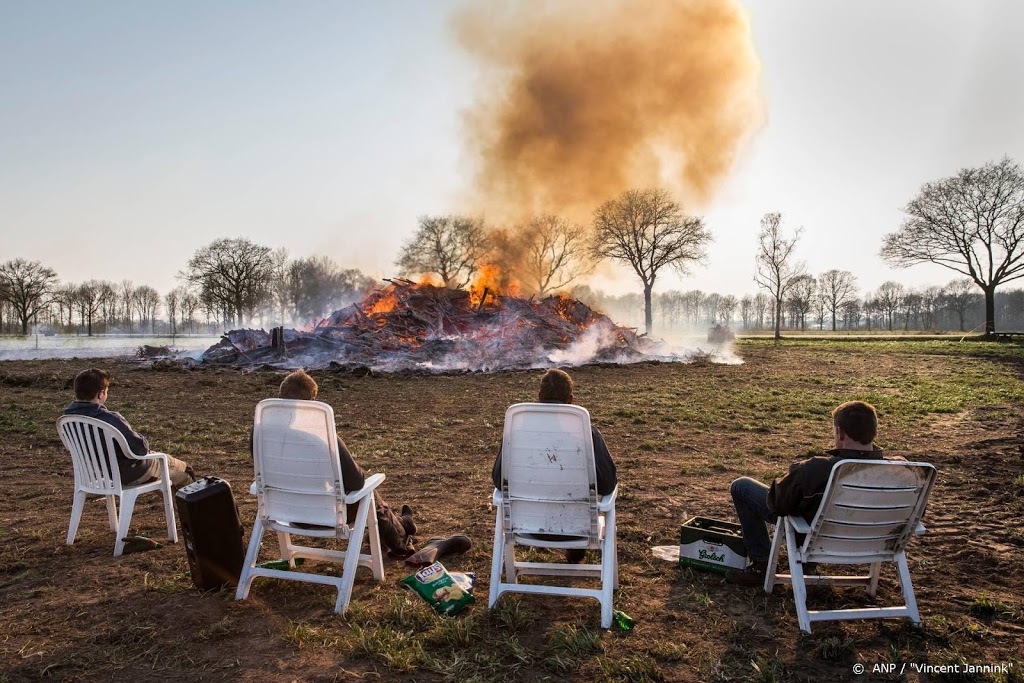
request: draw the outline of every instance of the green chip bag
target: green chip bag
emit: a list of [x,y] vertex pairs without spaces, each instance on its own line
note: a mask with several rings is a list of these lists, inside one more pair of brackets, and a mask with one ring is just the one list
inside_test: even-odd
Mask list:
[[[436,562],[401,580],[402,583],[417,593],[432,606],[434,610],[443,615],[452,615],[460,611],[468,605],[474,603],[475,599],[471,592],[473,581],[456,581],[440,562]],[[472,574],[467,576],[475,578]]]

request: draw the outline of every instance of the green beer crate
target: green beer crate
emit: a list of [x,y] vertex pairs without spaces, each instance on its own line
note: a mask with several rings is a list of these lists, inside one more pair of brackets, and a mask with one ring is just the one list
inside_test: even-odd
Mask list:
[[732,569],[744,569],[747,564],[747,554],[739,524],[702,517],[692,517],[681,526],[679,561],[680,565],[722,572]]

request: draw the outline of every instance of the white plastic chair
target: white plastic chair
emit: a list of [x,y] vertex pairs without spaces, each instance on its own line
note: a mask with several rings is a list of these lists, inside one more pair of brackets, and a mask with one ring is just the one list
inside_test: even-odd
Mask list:
[[[925,533],[925,528],[921,522],[935,476],[935,468],[929,463],[855,459],[840,462],[833,468],[818,511],[810,525],[800,516],[780,517],[769,557],[764,587],[769,594],[776,583],[792,583],[800,629],[810,634],[812,622],[819,621],[906,617],[919,624],[920,618],[905,554],[906,545],[914,535]],[[905,605],[900,606],[813,611],[807,608],[806,584],[825,584],[841,586],[866,586],[869,596],[875,597],[882,562],[893,562],[897,566]],[[809,562],[828,564],[869,564],[870,572],[865,576],[848,576],[804,575],[803,566]],[[781,545],[786,542],[790,574],[776,574]],[[805,534],[804,542],[798,546],[796,534]]]
[[[106,497],[110,528],[117,533],[113,556],[121,556],[129,529],[136,499],[141,494],[158,490],[163,496],[168,538],[171,543],[177,542],[177,535],[167,457],[164,453],[135,454],[130,449],[124,436],[113,426],[98,419],[83,416],[67,415],[57,419],[57,430],[63,444],[71,454],[74,468],[75,490],[70,523],[66,543],[70,546],[74,541],[88,493]],[[114,448],[115,443],[126,457],[138,460],[158,460],[161,465],[161,474],[157,480],[137,485],[123,485]],[[121,497],[121,510],[117,510],[116,497]]]
[[[334,585],[338,592],[335,613],[347,610],[357,567],[368,567],[377,581],[384,581],[383,562],[373,492],[386,478],[382,473],[369,476],[361,489],[346,495],[344,491],[333,410],[328,404],[316,401],[265,399],[256,406],[253,439],[255,481],[253,485],[258,503],[258,512],[236,593],[236,600],[244,600],[248,595],[252,580],[258,576]],[[281,557],[289,562],[292,571],[256,567],[263,534],[268,529],[277,533]],[[333,576],[293,571],[298,557],[343,563],[341,576]],[[346,550],[341,551],[293,545],[291,535],[347,540]],[[347,518],[347,504],[358,504],[356,518],[350,528]],[[368,531],[370,555],[360,554],[363,537]]]
[[[502,488],[493,492],[496,516],[490,588],[489,607],[493,608],[501,594],[511,592],[595,598],[601,604],[601,628],[610,628],[613,615],[613,592],[618,586],[615,505],[617,488],[609,495],[598,497],[593,443],[589,413],[582,407],[565,404],[525,403],[511,406],[506,412],[502,448]],[[515,545],[567,549],[595,549],[601,551],[601,564],[579,564],[515,561]],[[538,575],[600,578],[601,589],[586,589],[577,587],[518,583],[522,575]],[[548,535],[567,536],[568,540],[549,540]]]

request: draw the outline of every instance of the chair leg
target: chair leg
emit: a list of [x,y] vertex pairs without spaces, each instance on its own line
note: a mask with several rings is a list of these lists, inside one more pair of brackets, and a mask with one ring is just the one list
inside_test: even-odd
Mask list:
[[798,618],[798,623],[802,631],[811,633],[810,619],[807,606],[807,594],[799,548],[797,546],[795,532],[788,527],[788,522],[780,522],[779,526],[786,524],[785,532],[787,545],[788,559],[792,581],[792,586]]
[[870,577],[867,590],[870,597],[874,598],[876,595],[880,576],[881,562],[876,562],[871,564]]
[[781,545],[786,535],[786,526],[784,518],[779,518],[775,526],[775,532],[766,568],[764,588],[765,592],[769,594],[773,592],[773,588],[777,582],[777,569],[780,556]]
[[904,551],[902,551],[895,556],[896,564],[899,572],[901,587],[906,606],[909,612],[909,616],[913,623],[920,624],[920,617],[912,584],[909,569]]
[[111,531],[116,531],[118,527],[118,513],[116,501],[116,496],[110,495],[105,497],[106,499],[106,505],[108,513],[108,520]]
[[127,490],[122,493],[120,511],[114,551],[114,557],[122,555],[124,544],[124,540],[127,536],[129,531],[136,498],[135,492],[131,490]]
[[264,530],[262,517],[258,515],[252,530],[244,563],[236,591],[235,601],[247,599],[253,578],[252,571],[255,566]]
[[74,495],[70,522],[66,542],[69,545],[73,544],[81,518],[86,498],[86,492],[77,489]]
[[601,623],[603,630],[611,627],[613,612],[613,595],[616,579],[614,540],[616,535],[614,510],[610,510],[606,515],[605,538],[603,544],[601,556],[602,564],[601,570],[602,584],[601,613]]
[[505,552],[505,544],[502,521],[502,510],[500,504],[497,508],[495,528],[492,550],[492,563],[490,581],[490,589],[488,607],[493,609],[500,594],[499,587],[502,577],[502,569],[503,559]]
[[[178,539],[174,508],[173,494],[171,489],[169,473],[161,489],[161,493],[163,497],[164,510],[167,527],[168,542],[172,543],[176,543]],[[166,461],[164,461],[164,469],[167,470]]]
[[338,595],[335,607],[335,613],[343,613],[347,608],[350,599],[359,560],[363,535],[366,529],[368,509],[373,503],[373,496],[366,496],[359,503],[355,524],[350,532],[345,554],[342,575],[338,585]]
[[[384,578],[384,574],[383,557],[378,525],[376,510],[368,511],[367,527],[367,531],[370,553],[370,568],[374,579],[379,582],[383,582]],[[375,506],[375,502],[371,501],[371,505]],[[359,539],[359,545],[361,548],[361,539]]]
[[287,561],[290,568],[294,569],[296,565],[291,553],[291,548],[290,535],[286,532],[278,531],[277,536],[281,559]]

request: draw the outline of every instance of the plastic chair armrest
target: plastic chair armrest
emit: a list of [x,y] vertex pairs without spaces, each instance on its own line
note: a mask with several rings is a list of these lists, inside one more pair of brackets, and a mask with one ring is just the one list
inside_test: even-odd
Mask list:
[[148,460],[165,459],[170,456],[168,454],[160,452],[151,452],[144,455],[139,455],[132,452],[129,457],[139,460]]
[[811,527],[801,515],[794,515],[787,517],[797,533],[806,534],[811,533]]
[[924,524],[919,522],[916,527],[914,531],[914,535],[921,535],[926,534],[927,530]]
[[256,482],[254,480],[250,485],[249,489],[249,493],[254,496],[258,494]]
[[617,485],[611,493],[599,498],[598,503],[598,510],[602,512],[609,512],[614,506],[615,501],[617,497],[618,487]]
[[498,489],[494,489],[492,496],[492,505],[500,505],[503,499],[501,491]]
[[385,479],[384,473],[376,473],[365,479],[364,486],[357,491],[352,492],[346,495],[344,500],[346,504],[355,503],[373,492]]

